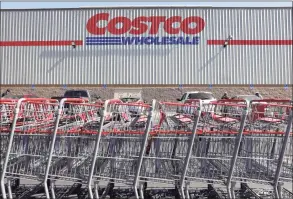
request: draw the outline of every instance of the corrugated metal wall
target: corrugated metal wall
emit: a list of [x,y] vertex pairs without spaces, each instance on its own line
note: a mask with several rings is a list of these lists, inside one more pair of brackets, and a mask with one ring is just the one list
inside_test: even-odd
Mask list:
[[[14,41],[43,41],[82,40],[84,44],[74,49],[70,46],[1,46],[1,84],[292,84],[292,45],[232,45],[225,48],[221,45],[207,45],[207,40],[225,40],[229,35],[233,35],[233,40],[292,40],[292,8],[235,8],[231,9],[221,8],[123,8],[101,9],[89,9],[23,10],[1,10],[1,33],[0,38],[1,42]],[[205,28],[197,36],[201,37],[199,45],[119,45],[89,46],[85,45],[86,37],[93,36],[86,30],[86,24],[89,18],[98,13],[109,12],[111,17],[125,16],[131,19],[140,16],[180,16],[184,18],[190,16],[201,16],[205,21]],[[168,36],[161,25],[158,36]],[[112,36],[108,32],[105,36]],[[179,36],[185,36],[181,32]]]

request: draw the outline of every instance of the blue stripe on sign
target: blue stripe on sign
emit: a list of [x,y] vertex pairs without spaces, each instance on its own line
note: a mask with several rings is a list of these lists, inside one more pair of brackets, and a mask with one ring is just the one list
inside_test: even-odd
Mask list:
[[98,39],[86,39],[86,41],[102,41],[106,40],[113,41],[121,40],[121,38],[117,39],[112,39],[104,38],[100,38]]
[[111,41],[105,40],[107,41],[86,41],[86,43],[120,43],[123,41]]
[[99,41],[85,41],[88,43],[101,43],[108,42],[110,43],[115,42],[113,43],[117,42],[121,42],[121,40],[113,40],[115,41],[107,40],[103,40]]
[[110,41],[121,40],[121,38],[117,39],[116,38],[112,39],[104,38],[101,38],[97,39],[86,39],[86,41],[98,41],[109,40]]
[[122,45],[122,43],[86,43],[86,45]]
[[120,43],[123,41],[86,41],[86,43],[108,43],[106,42],[111,43]]
[[122,43],[122,41],[86,41],[86,43]]
[[124,45],[121,43],[86,43],[86,45]]
[[86,39],[121,39],[121,37],[86,37]]

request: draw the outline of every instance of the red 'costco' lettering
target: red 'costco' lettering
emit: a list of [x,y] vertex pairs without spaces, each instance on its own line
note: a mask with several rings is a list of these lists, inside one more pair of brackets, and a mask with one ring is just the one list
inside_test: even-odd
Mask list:
[[[149,34],[157,34],[160,26],[163,22],[163,27],[165,32],[169,34],[179,34],[181,30],[184,34],[197,34],[202,31],[205,25],[205,21],[201,17],[197,16],[192,16],[185,18],[180,17],[182,16],[174,16],[170,17],[162,16],[152,16],[148,17],[144,16],[140,16],[132,20],[126,17],[121,16],[115,17],[111,19],[109,13],[101,13],[95,15],[88,20],[86,27],[89,33],[96,35],[104,35],[107,31],[114,35],[119,35],[127,33],[135,35],[139,35],[147,32],[147,30]],[[105,27],[101,27],[97,24],[101,21],[106,21],[107,25]],[[174,23],[178,23],[181,25],[178,27],[174,27]],[[190,26],[194,23],[197,25],[193,27]]]

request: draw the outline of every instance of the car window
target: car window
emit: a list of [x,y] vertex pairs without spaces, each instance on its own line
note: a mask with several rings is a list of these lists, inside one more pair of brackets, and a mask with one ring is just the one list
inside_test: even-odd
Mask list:
[[185,93],[182,97],[180,101],[183,101],[186,97],[187,94]]
[[136,102],[140,99],[138,98],[121,98],[120,100],[125,103],[128,102]]
[[88,97],[88,95],[86,91],[66,91],[64,95],[64,97]]
[[249,101],[249,102],[253,100],[258,100],[262,99],[256,96],[252,96],[254,95],[250,96],[244,96],[238,97],[241,99]]
[[214,99],[214,96],[210,93],[191,93],[193,94],[189,94],[188,99],[196,99],[207,100]]
[[27,98],[39,98],[37,96],[33,95],[7,95],[2,98],[12,99],[16,99]]
[[73,92],[71,91],[66,91],[64,95],[64,97],[71,97],[73,94]]

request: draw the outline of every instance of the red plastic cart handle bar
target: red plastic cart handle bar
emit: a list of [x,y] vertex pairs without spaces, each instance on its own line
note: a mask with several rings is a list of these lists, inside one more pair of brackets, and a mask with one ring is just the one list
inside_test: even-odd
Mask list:
[[142,101],[137,101],[139,102],[135,102],[133,103],[142,104],[146,104],[146,103]]
[[116,102],[112,102],[114,103],[109,103],[108,106],[115,105],[127,106],[131,106],[134,107],[132,106],[142,107],[149,108],[150,106],[150,105],[142,103],[130,103]]
[[109,99],[108,102],[106,101],[108,104],[123,103],[120,99],[119,99]]
[[195,105],[183,103],[168,102],[160,102],[161,107],[162,106],[165,105],[170,106],[174,106],[187,107],[191,107],[195,108],[199,107],[199,105]]
[[0,102],[0,105],[16,105],[16,102]]
[[214,103],[221,102],[231,102],[235,103],[244,102],[245,104],[248,103],[244,100],[238,99],[222,99],[214,101],[210,102],[213,103],[216,102]]
[[120,101],[122,102],[118,103],[119,104],[129,106],[141,106],[150,107],[150,105],[143,102],[126,102],[128,103],[124,102]]
[[82,103],[70,102],[64,102],[67,104],[73,105],[88,106],[101,108],[102,106],[98,104],[94,104],[84,103],[80,102]]
[[[246,135],[284,135],[285,133],[286,132],[278,131],[280,132],[274,131],[244,131],[243,134]],[[199,133],[199,135],[212,134],[226,134],[235,135],[239,133],[235,131],[234,131],[203,131]],[[293,134],[291,131],[290,135],[292,136]]]
[[44,98],[22,98],[25,99],[21,102],[31,102],[29,103],[36,102],[41,102],[39,103],[45,102],[54,103],[54,102],[58,103],[58,100],[54,99]]
[[133,106],[141,107],[148,108],[151,106],[149,104],[141,103],[122,103],[122,105],[130,106],[134,107]]
[[293,108],[293,106],[292,105],[280,104],[264,104],[258,103],[260,104],[251,104],[251,107],[256,107],[254,106],[258,107],[256,106],[272,107],[282,107],[289,108]]
[[[189,135],[193,132],[187,131],[181,131],[161,130],[153,130],[155,131],[150,131],[149,135]],[[90,130],[83,129],[79,129],[73,130],[71,129],[67,131],[65,130],[58,130],[57,134],[63,134],[65,135],[76,134],[83,135],[81,134],[87,135],[85,134],[90,135],[96,134],[99,132]],[[118,130],[115,130],[111,131],[103,131],[101,134],[105,136],[111,134],[118,134],[139,135],[143,135],[145,131],[138,131],[122,130],[124,131]],[[216,134],[225,135],[235,135],[239,133],[235,131],[218,131],[202,130],[198,130],[196,135],[212,135],[210,134],[218,135]],[[243,134],[246,135],[284,135],[285,133],[286,132],[278,131],[244,131]],[[15,130],[15,133],[22,134],[51,134],[54,132],[51,130],[44,130],[32,129],[30,130],[24,130],[26,131],[19,130]],[[6,128],[0,128],[2,133],[5,132],[10,132],[10,129]],[[293,134],[293,132],[291,132],[290,135],[291,137]]]
[[88,99],[84,98],[64,98],[66,99],[65,103],[69,102],[72,103],[76,103],[74,102],[79,103],[87,103],[90,101]]
[[53,105],[57,106],[59,103],[57,102],[53,103],[55,102],[36,102],[32,101],[34,102],[28,101],[25,102],[27,103],[39,105]]
[[18,101],[14,99],[0,99],[0,103],[12,102],[15,103]]
[[200,106],[194,105],[192,105],[183,103],[169,102],[161,102],[158,104],[162,105],[177,106],[193,107],[198,107]]
[[291,100],[277,99],[264,99],[260,100],[252,100],[251,103],[254,102],[261,102],[274,103],[272,102],[279,103],[292,103],[292,101]]
[[65,100],[64,103],[84,103],[88,102],[88,99],[80,98],[64,98],[61,100]]
[[237,104],[227,103],[223,103],[215,101],[216,102],[209,102],[211,103],[207,105],[217,105],[222,106],[237,107],[243,107],[244,108],[248,106],[245,104]]
[[195,102],[200,103],[200,100],[196,99],[189,99],[184,102],[186,103],[190,103]]

